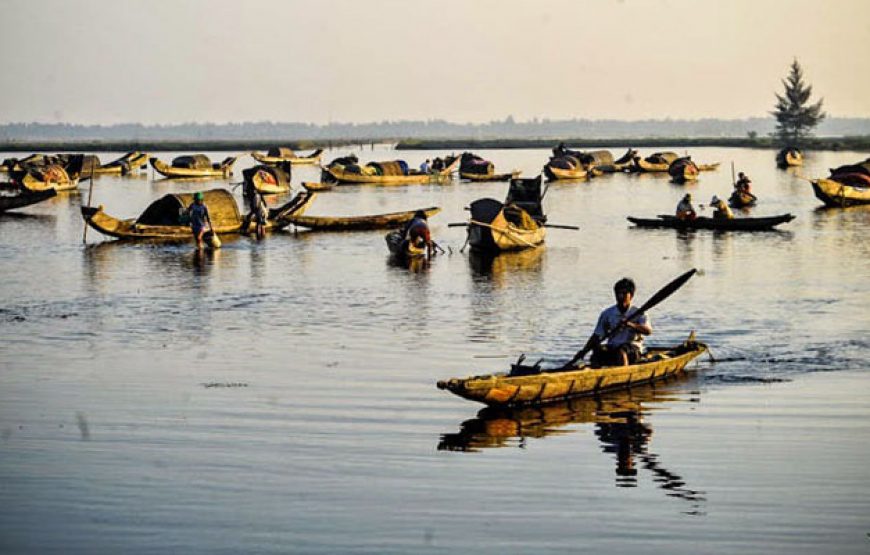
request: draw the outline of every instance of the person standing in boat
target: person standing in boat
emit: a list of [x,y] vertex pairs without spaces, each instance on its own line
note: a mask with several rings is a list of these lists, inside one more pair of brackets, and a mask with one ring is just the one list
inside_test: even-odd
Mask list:
[[694,220],[697,216],[696,212],[692,204],[692,197],[690,193],[687,193],[678,204],[676,208],[676,217],[681,220]]
[[268,208],[263,197],[253,184],[253,180],[246,180],[244,195],[248,203],[249,208],[249,212],[245,217],[242,226],[243,233],[247,233],[252,220],[256,222],[256,235],[259,240],[265,237],[266,222],[268,215]]
[[751,194],[751,179],[742,172],[738,172],[738,178],[735,184],[736,191],[747,194]]
[[[637,312],[637,307],[631,305],[636,288],[634,281],[627,277],[615,282],[614,289],[616,304],[601,312],[595,330],[577,356],[578,360],[587,352],[592,351],[590,365],[594,367],[609,366],[623,366],[636,363],[644,353],[644,336],[652,334],[652,327],[646,314],[642,314],[630,320],[628,319]],[[611,334],[605,345],[600,344],[607,334]]]
[[412,220],[407,223],[404,229],[403,236],[408,243],[421,249],[425,244],[427,257],[432,257],[434,253],[434,244],[432,240],[426,213],[421,210],[416,211]]
[[203,248],[203,237],[206,232],[213,229],[209,214],[208,209],[204,202],[204,196],[202,192],[197,192],[193,196],[194,200],[187,210],[187,214],[190,220],[190,225],[194,238],[199,249]]

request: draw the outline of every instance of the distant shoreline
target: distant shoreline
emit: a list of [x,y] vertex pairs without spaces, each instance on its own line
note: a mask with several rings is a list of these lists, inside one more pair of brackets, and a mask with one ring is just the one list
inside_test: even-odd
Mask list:
[[[393,141],[377,139],[309,140],[302,141],[258,140],[168,140],[164,141],[104,140],[0,141],[0,152],[42,152],[83,151],[88,152],[119,151],[262,151],[278,146],[285,146],[300,151],[322,148],[356,146],[372,146],[376,144],[395,144],[397,150],[447,150],[510,149],[551,149],[562,141],[568,148],[593,148],[720,147],[774,149],[781,147],[770,138],[680,137],[649,137],[641,138],[585,139],[580,138],[524,139],[410,139]],[[813,137],[804,141],[802,147],[806,150],[845,150],[870,151],[870,136]]]

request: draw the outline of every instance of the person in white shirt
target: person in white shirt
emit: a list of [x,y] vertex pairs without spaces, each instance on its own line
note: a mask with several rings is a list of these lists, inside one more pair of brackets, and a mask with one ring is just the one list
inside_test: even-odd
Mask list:
[[[643,338],[652,333],[652,328],[646,313],[631,319],[638,309],[631,304],[636,288],[634,281],[629,278],[623,278],[614,285],[616,304],[601,312],[595,330],[579,354],[583,355],[591,349],[593,353],[589,364],[594,367],[607,366],[623,366],[637,362],[644,353]],[[609,334],[606,344],[602,345],[602,340]]]

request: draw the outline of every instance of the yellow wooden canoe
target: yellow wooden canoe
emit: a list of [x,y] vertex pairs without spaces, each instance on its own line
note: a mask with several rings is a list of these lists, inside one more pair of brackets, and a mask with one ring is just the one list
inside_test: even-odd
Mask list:
[[494,173],[490,174],[480,174],[464,172],[459,172],[460,178],[475,182],[495,182],[508,181],[511,179],[519,177],[521,171],[512,171],[514,172],[497,174]]
[[673,161],[668,168],[668,172],[673,182],[678,183],[684,183],[690,181],[696,181],[698,178],[699,170],[696,164],[688,157],[679,158]]
[[[142,169],[147,168],[148,160],[148,154],[144,152],[133,151],[127,153],[115,160],[104,165],[97,165],[92,171],[98,175],[106,174],[115,175],[126,175],[137,172]],[[83,173],[85,176],[90,175],[91,170],[87,168],[83,168]]]
[[29,191],[43,191],[47,189],[53,189],[58,192],[63,191],[75,190],[78,186],[79,180],[78,176],[72,177],[62,166],[55,164],[50,165],[37,168],[33,167],[25,171],[17,181],[23,188]]
[[506,406],[540,404],[579,396],[590,395],[610,390],[630,387],[637,384],[647,383],[680,373],[694,359],[707,351],[707,346],[695,341],[693,333],[685,342],[677,346],[649,349],[643,362],[629,366],[596,368],[582,367],[575,370],[543,372],[516,376],[502,373],[444,380],[437,383],[437,387],[451,392],[463,398],[493,406]]
[[720,165],[720,162],[714,162],[716,163],[704,164],[697,164],[697,167],[699,171],[714,171],[718,169]]
[[677,153],[668,151],[655,153],[645,158],[635,157],[635,171],[648,172],[667,172],[672,162],[680,157]]
[[[152,203],[137,219],[120,219],[106,214],[102,205],[95,207],[82,206],[81,211],[87,224],[104,235],[129,240],[151,239],[188,241],[193,240],[189,225],[183,222],[181,215],[193,201],[193,194],[187,193],[168,194]],[[252,232],[256,224],[251,221],[247,230],[242,229],[243,219],[235,200],[230,192],[224,189],[214,189],[204,192],[204,202],[208,208],[214,232],[219,235],[238,234]],[[289,225],[289,218],[297,213],[304,212],[314,199],[315,193],[302,192],[287,203],[275,209],[271,209],[266,224],[267,231],[281,229]]]
[[319,163],[324,149],[318,149],[307,155],[300,156],[290,149],[286,147],[277,147],[279,148],[270,149],[267,153],[251,152],[251,156],[257,161],[263,164],[273,165],[283,162],[288,162],[294,165],[310,165]]
[[176,158],[175,162],[183,158],[196,158],[196,164],[192,167],[182,167],[174,163],[170,165],[155,157],[150,158],[149,161],[154,170],[166,177],[175,178],[216,177],[228,177],[232,175],[232,167],[236,160],[236,157],[228,157],[220,163],[212,163],[203,155],[195,155]]
[[320,191],[329,190],[334,188],[336,184],[335,183],[319,182],[301,182],[302,187],[309,191]]
[[553,165],[554,159],[552,159],[543,167],[543,171],[548,181],[567,180],[577,180],[586,178],[588,174],[588,170],[577,159],[573,159],[572,168],[560,168]]
[[416,170],[412,170],[406,175],[368,175],[364,173],[354,173],[346,171],[344,166],[340,165],[322,168],[324,172],[328,174],[328,178],[340,184],[365,184],[387,186],[418,184],[443,183],[451,180],[451,175],[459,165],[460,158],[456,157],[449,165],[442,170],[431,173],[421,173]]
[[387,229],[400,226],[410,221],[418,210],[425,212],[428,218],[440,212],[440,207],[430,207],[421,209],[406,211],[381,214],[356,216],[310,216],[294,214],[288,218],[288,222],[294,225],[314,230],[327,231],[355,231],[364,230]]

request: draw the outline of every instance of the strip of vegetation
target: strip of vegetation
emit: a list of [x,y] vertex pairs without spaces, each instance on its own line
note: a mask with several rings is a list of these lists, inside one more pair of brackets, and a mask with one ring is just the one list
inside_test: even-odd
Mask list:
[[172,151],[247,151],[258,150],[263,151],[277,146],[288,147],[298,151],[311,150],[317,148],[325,148],[358,145],[370,145],[383,140],[374,141],[357,139],[318,141],[234,140],[168,140],[164,141],[110,140],[72,140],[24,141],[0,141],[0,151],[19,152],[106,152],[144,151],[149,152]]
[[[444,150],[515,149],[551,148],[563,141],[568,148],[599,148],[620,146],[636,148],[679,147],[724,147],[770,149],[778,149],[784,145],[774,138],[699,138],[677,137],[652,137],[631,139],[585,139],[581,138],[567,139],[560,141],[552,139],[488,139],[410,140],[402,141],[395,147],[399,150]],[[801,140],[800,147],[806,150],[870,150],[870,136],[855,136],[851,137],[829,137],[807,138]]]

